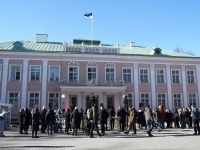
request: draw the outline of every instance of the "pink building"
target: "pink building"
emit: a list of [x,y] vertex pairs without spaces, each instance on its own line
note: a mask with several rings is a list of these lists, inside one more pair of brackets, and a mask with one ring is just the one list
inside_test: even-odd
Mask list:
[[102,44],[101,41],[95,40],[91,46],[90,40],[74,39],[72,43],[47,42],[48,35],[44,34],[37,34],[36,41],[21,41],[0,43],[0,88],[1,98],[0,102],[6,102],[13,105],[12,112],[13,119],[18,115],[19,109],[26,107],[32,109],[37,105],[40,109],[44,106],[48,106],[50,102],[53,109],[75,107],[85,109],[90,106],[89,102],[89,98],[92,93],[97,96],[97,105],[103,103],[106,108],[113,106],[116,112],[119,105],[123,105],[122,95],[127,94],[129,98],[129,104],[138,110],[140,102],[143,109],[148,104],[153,108],[161,104],[170,109],[186,107],[194,103],[198,106],[200,98],[200,80],[198,76],[200,73],[200,64],[199,57],[195,57],[188,55],[169,51],[158,48],[139,46],[135,46],[133,42],[128,46]]

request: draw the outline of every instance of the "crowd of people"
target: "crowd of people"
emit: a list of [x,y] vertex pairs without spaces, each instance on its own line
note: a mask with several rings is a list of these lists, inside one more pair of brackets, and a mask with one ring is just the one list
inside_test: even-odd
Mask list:
[[[104,136],[106,130],[114,130],[114,128],[121,132],[128,134],[132,129],[133,134],[137,134],[136,126],[138,123],[138,128],[141,129],[145,128],[149,137],[153,136],[151,132],[153,128],[157,128],[159,133],[165,128],[189,128],[194,127],[194,135],[200,134],[199,124],[200,116],[200,110],[193,105],[190,107],[183,109],[176,109],[173,113],[169,110],[160,105],[152,110],[149,105],[142,110],[136,111],[133,107],[129,107],[128,111],[123,107],[120,106],[118,112],[115,112],[112,106],[109,110],[105,110],[103,103],[101,103],[98,112],[97,108],[97,104],[93,104],[91,108],[89,108],[84,111],[81,108],[79,111],[78,107],[74,107],[74,109],[53,110],[52,108],[46,109],[45,105],[40,113],[37,107],[31,111],[27,108],[20,110],[19,117],[19,134],[28,134],[29,127],[31,123],[32,134],[32,138],[39,138],[37,132],[38,134],[40,123],[41,127],[40,129],[41,133],[45,133],[48,135],[52,135],[55,129],[62,131],[64,126],[64,133],[69,135],[71,130],[71,135],[76,135],[80,132],[86,132],[86,135],[90,138],[94,138],[93,131],[96,130],[98,137]],[[4,136],[3,131],[1,124],[5,117],[6,113],[5,112],[0,115],[0,136]],[[100,128],[101,129],[97,128],[99,123]],[[126,131],[125,129],[125,125],[127,125]]]

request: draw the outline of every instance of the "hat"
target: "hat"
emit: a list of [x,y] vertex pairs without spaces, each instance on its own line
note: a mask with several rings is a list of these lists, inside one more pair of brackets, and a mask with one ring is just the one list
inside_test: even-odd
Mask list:
[[74,108],[77,109],[77,106]]
[[100,103],[100,106],[103,106],[103,103]]

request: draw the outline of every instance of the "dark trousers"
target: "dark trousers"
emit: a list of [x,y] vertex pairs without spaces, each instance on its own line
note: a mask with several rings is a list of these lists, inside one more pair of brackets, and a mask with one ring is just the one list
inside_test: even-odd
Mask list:
[[[33,130],[32,131],[32,137],[38,137],[37,136],[37,131]],[[35,132],[35,136],[34,135]]]
[[193,119],[193,123],[194,129],[195,134],[197,134],[197,131],[199,135],[200,133],[199,124],[199,120]]
[[68,133],[69,129],[70,123],[66,122],[65,125],[65,132]]
[[50,134],[52,135],[53,126],[53,122],[51,121],[47,123],[47,133],[49,136],[49,127],[50,129]]
[[179,120],[180,119],[176,118],[174,120],[174,126],[175,128],[179,128],[180,127],[179,124]]
[[105,133],[105,123],[102,121],[100,121],[101,131],[101,133]]
[[110,122],[111,131],[112,130],[114,130],[114,125],[115,119],[111,119]]
[[125,121],[126,120],[119,120],[120,131],[123,132],[124,131]]
[[45,120],[44,122],[42,119],[41,126],[41,133],[44,133],[46,128]]
[[93,134],[93,130],[96,128],[97,133],[100,137],[100,135],[97,123],[91,123],[90,135],[92,138]]

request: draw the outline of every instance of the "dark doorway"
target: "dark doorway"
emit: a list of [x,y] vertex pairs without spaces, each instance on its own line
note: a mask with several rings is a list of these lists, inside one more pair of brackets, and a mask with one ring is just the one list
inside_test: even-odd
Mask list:
[[[90,96],[86,96],[86,109],[89,108],[93,107],[91,106],[91,102],[90,104],[89,101]],[[97,110],[99,110],[99,105],[98,100],[99,102],[98,97],[98,95],[96,99],[94,102],[97,106]]]

